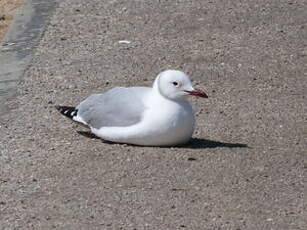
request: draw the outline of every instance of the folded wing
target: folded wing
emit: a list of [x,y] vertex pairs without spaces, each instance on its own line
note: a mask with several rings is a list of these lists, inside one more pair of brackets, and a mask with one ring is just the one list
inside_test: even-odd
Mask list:
[[94,94],[89,97],[78,105],[76,108],[78,111],[78,116],[91,127],[98,129],[102,127],[113,127],[111,126],[120,127],[131,126],[141,121],[143,113],[146,109],[143,102],[141,98],[149,89],[145,88],[141,88],[138,90],[135,88],[130,88],[116,87],[102,94]]

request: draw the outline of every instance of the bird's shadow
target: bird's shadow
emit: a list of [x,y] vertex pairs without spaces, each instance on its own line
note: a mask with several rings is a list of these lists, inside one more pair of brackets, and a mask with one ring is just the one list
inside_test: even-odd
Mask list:
[[184,148],[196,149],[213,148],[222,148],[220,147],[227,148],[250,148],[247,144],[239,143],[233,143],[217,141],[207,139],[195,138],[191,138],[189,142],[183,145],[177,147]]
[[[183,145],[176,146],[179,148],[201,149],[210,148],[250,148],[247,144],[239,143],[232,143],[216,141],[211,140],[207,139],[195,138],[191,138],[189,142]],[[97,139],[101,139],[88,131],[77,131],[77,133],[88,138]],[[102,141],[109,144],[115,144],[115,143],[103,140]],[[136,145],[132,145],[130,146],[134,146]]]

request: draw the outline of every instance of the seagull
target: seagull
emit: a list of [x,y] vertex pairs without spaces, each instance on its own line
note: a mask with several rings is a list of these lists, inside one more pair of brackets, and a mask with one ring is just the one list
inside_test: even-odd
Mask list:
[[98,137],[106,141],[144,146],[172,146],[181,145],[189,141],[193,133],[195,125],[194,113],[191,105],[188,101],[188,96],[191,95],[204,98],[209,98],[203,90],[193,89],[189,76],[183,72],[176,70],[166,70],[157,75],[152,87],[116,87],[109,90],[104,93],[91,95],[83,101],[76,107],[64,106],[55,106],[60,113],[73,120],[89,127],[92,133]]

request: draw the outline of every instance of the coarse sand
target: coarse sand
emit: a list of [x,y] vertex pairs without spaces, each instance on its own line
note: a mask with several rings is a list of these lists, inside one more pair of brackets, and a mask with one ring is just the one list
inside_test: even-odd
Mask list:
[[23,4],[23,0],[0,0],[0,40],[3,39],[8,27],[12,21],[17,11],[21,9],[21,7]]

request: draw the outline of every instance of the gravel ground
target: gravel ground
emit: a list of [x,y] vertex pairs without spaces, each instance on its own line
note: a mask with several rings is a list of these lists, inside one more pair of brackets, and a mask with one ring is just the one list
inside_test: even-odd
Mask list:
[[8,27],[13,19],[13,18],[16,13],[21,7],[23,3],[23,0],[0,0],[0,41],[4,36],[5,32],[6,32]]
[[[6,102],[7,112],[0,119],[0,229],[137,229],[160,230],[189,229],[263,229],[290,230],[307,229],[306,206],[304,202],[304,175],[307,165],[304,127],[306,106],[307,40],[306,1],[262,0],[238,1],[213,1],[209,0],[187,1],[146,0],[142,1],[61,0],[37,49],[31,64],[18,88],[18,96]],[[193,140],[187,146],[167,148],[139,147],[107,143],[84,134],[86,129],[69,121],[55,111],[54,105],[75,105],[91,93],[103,91],[115,86],[150,85],[159,71],[169,68],[180,69],[190,74],[198,87],[206,89],[210,98],[206,100],[192,98],[196,114],[197,126]],[[119,44],[118,40],[130,40],[131,44]]]

